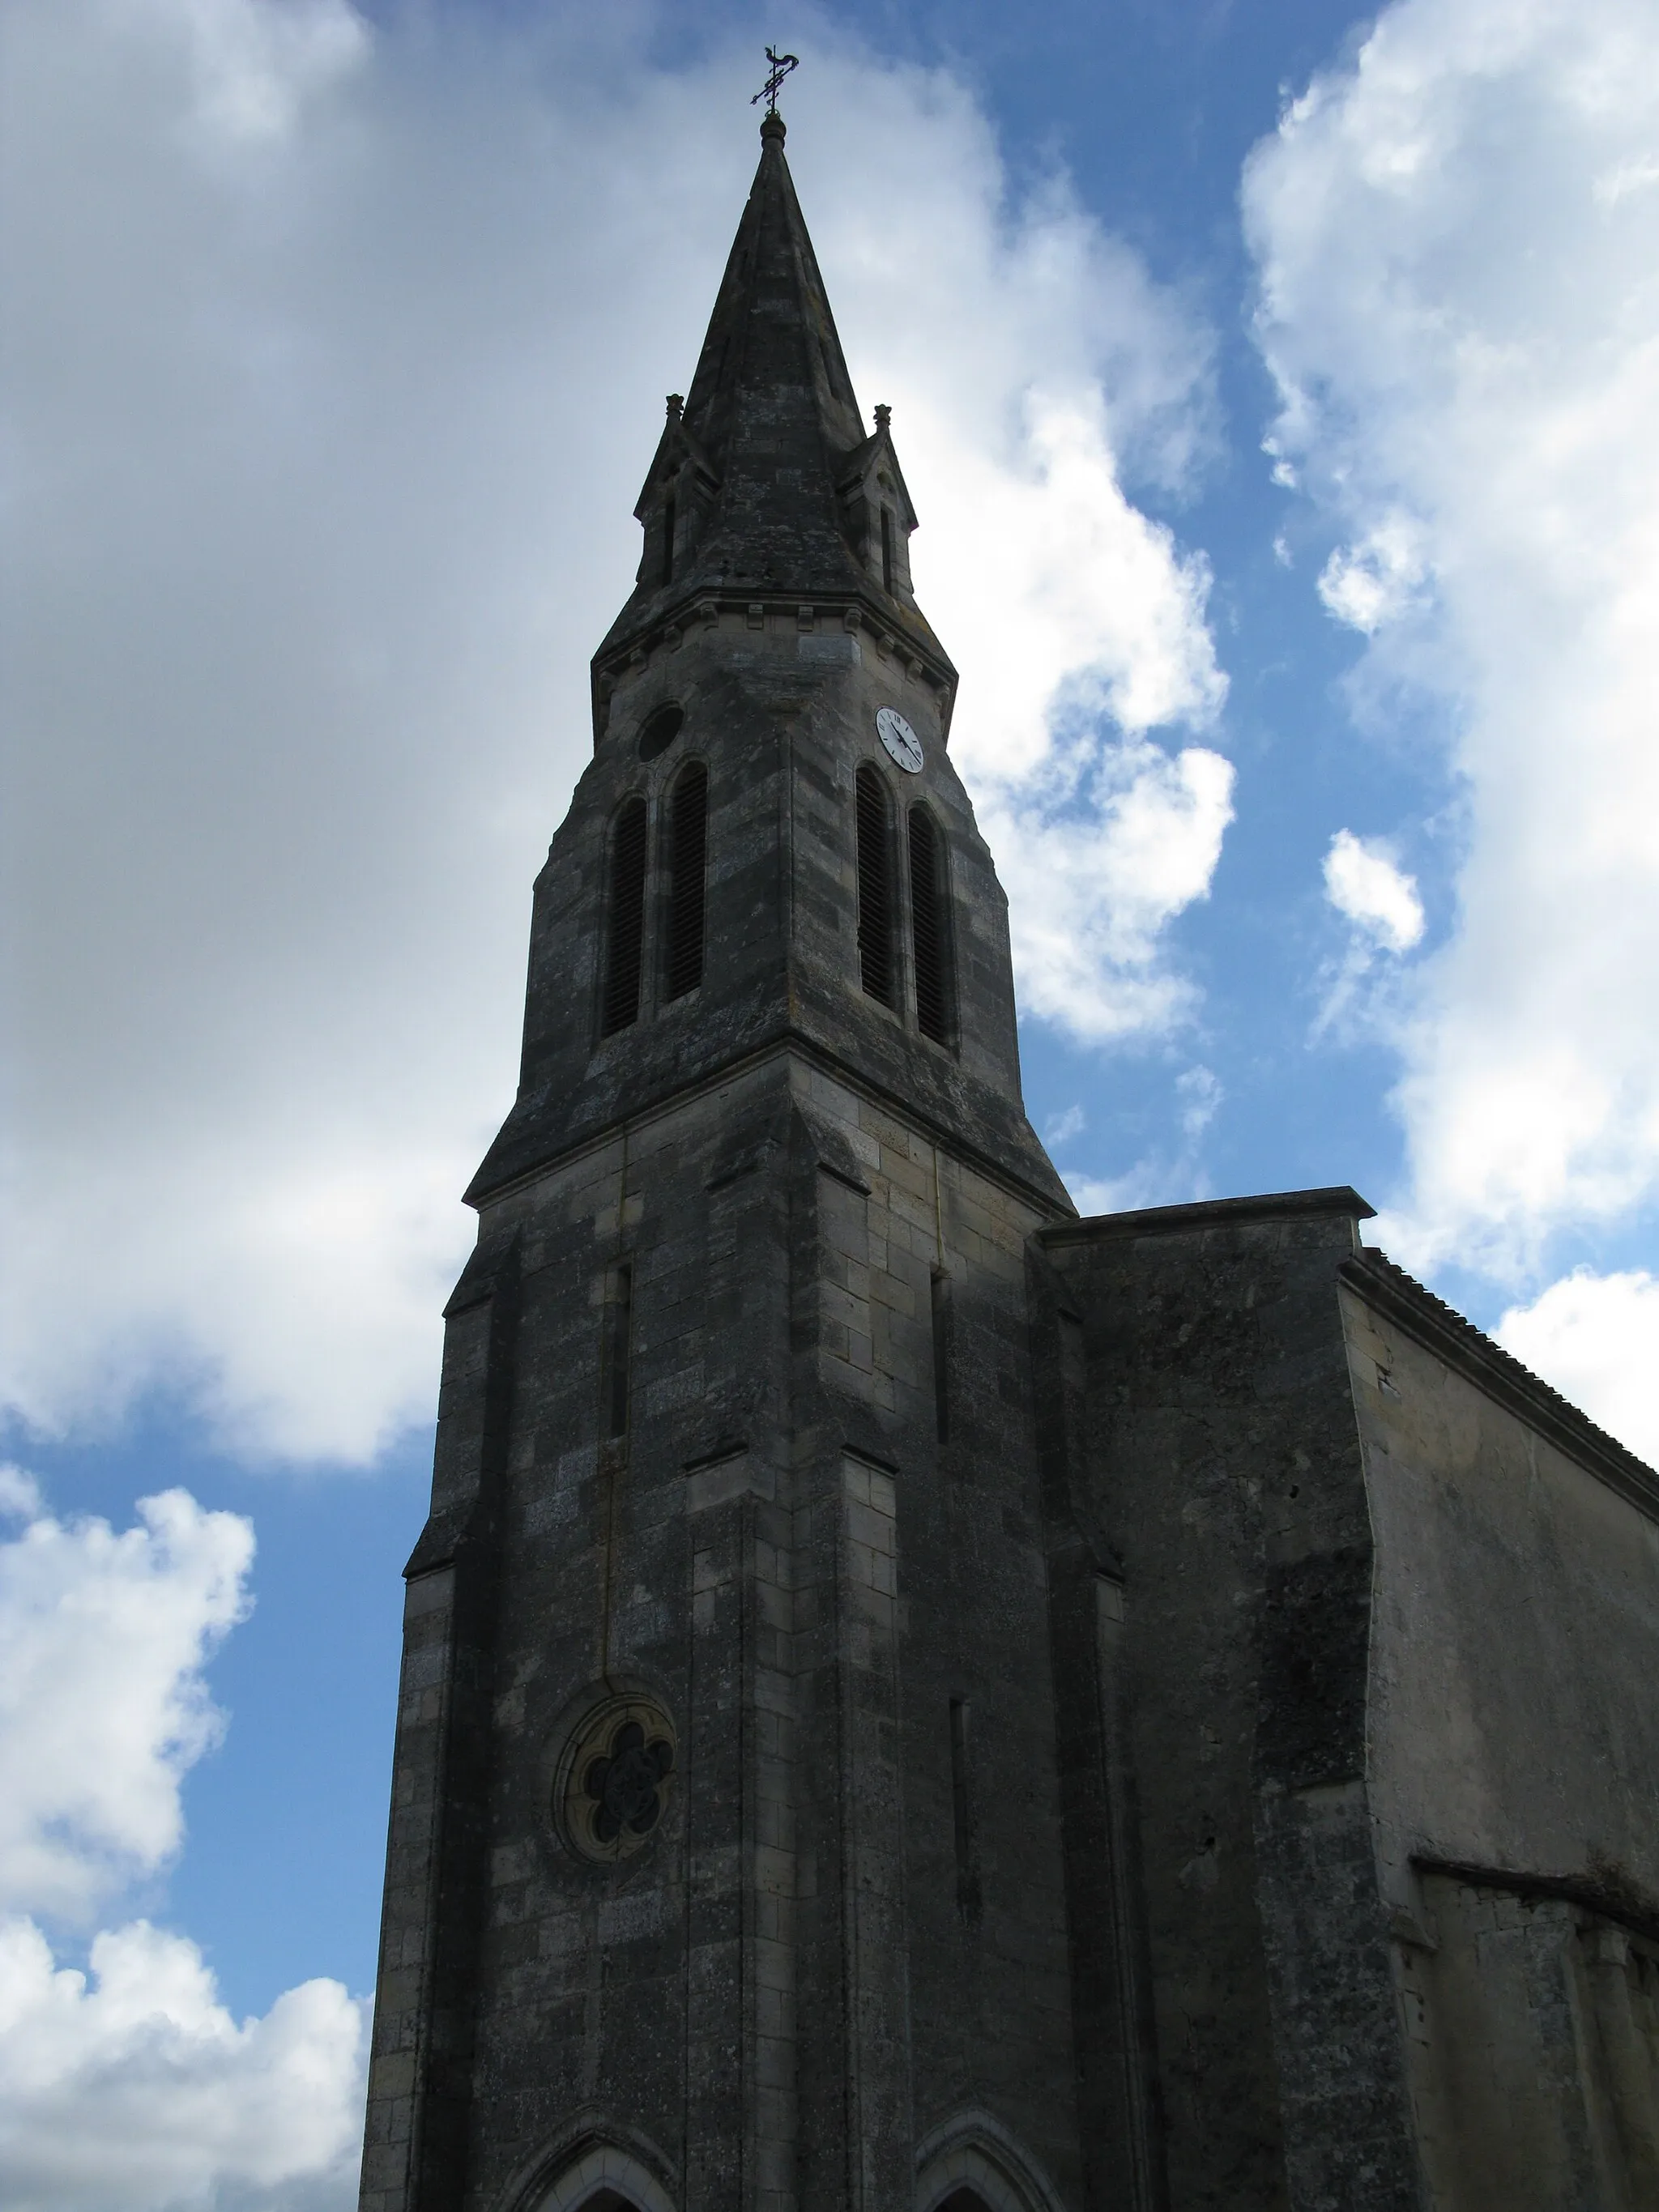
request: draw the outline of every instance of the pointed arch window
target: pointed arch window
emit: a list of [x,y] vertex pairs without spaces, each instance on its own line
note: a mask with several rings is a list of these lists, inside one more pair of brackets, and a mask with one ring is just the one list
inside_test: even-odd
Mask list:
[[884,779],[872,763],[860,764],[854,779],[858,903],[857,932],[862,990],[890,1008],[894,1004],[894,916],[893,872],[889,804]]
[[705,947],[708,771],[702,761],[687,763],[673,784],[669,807],[669,871],[665,965],[665,999],[675,1000],[695,989],[702,981]]
[[912,933],[918,1026],[923,1034],[944,1045],[951,1042],[953,1020],[948,915],[943,840],[929,809],[918,804],[910,808],[908,823]]
[[642,974],[647,847],[647,811],[644,799],[637,796],[626,800],[614,821],[611,842],[606,926],[606,960],[601,1024],[601,1035],[606,1037],[632,1024],[639,1015]]

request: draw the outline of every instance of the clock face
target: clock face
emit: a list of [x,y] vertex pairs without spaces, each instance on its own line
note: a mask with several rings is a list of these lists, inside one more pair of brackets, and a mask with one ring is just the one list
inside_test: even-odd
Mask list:
[[878,733],[884,748],[900,768],[909,774],[920,773],[923,764],[923,753],[921,743],[908,722],[894,708],[884,707],[878,711],[876,720]]

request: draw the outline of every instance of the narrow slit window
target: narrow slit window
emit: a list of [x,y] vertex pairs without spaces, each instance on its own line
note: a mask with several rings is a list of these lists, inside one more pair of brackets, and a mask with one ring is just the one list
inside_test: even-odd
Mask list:
[[890,1008],[894,1003],[894,954],[893,872],[886,793],[881,774],[867,762],[858,768],[855,782],[855,806],[858,902],[857,931],[862,990]]
[[891,511],[884,504],[880,513],[883,581],[884,590],[891,593],[893,583],[893,536]]
[[632,1264],[624,1264],[615,1270],[607,1285],[601,1348],[601,1407],[603,1435],[611,1439],[626,1435],[629,1423],[632,1291]]
[[617,816],[612,832],[610,872],[605,982],[602,1017],[602,1035],[608,1036],[635,1022],[640,1010],[644,935],[644,906],[647,845],[647,809],[642,797],[629,799]]
[[935,821],[925,807],[912,807],[908,818],[912,937],[915,977],[917,1024],[924,1035],[942,1044],[950,1042],[951,1022],[948,923],[941,840]]
[[672,580],[674,564],[677,502],[671,497],[665,501],[663,514],[662,557],[660,582],[665,586]]
[[951,1315],[949,1277],[937,1273],[932,1278],[932,1327],[933,1374],[937,1438],[941,1444],[948,1441],[950,1389],[950,1334]]
[[673,787],[670,811],[670,877],[667,924],[665,997],[672,1001],[696,988],[702,980],[705,941],[708,773],[702,763],[692,762],[682,771]]
[[953,1820],[957,1881],[957,1906],[963,1922],[975,1925],[981,1917],[981,1890],[975,1829],[970,1761],[969,1705],[966,1699],[951,1700],[950,1717]]

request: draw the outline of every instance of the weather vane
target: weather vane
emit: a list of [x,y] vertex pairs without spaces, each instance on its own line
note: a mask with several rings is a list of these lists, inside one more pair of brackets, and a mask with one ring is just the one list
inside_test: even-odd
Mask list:
[[764,51],[770,67],[768,78],[761,91],[752,96],[750,105],[758,104],[763,98],[767,102],[769,114],[776,114],[778,89],[786,77],[799,65],[799,57],[788,53],[780,54],[769,46]]

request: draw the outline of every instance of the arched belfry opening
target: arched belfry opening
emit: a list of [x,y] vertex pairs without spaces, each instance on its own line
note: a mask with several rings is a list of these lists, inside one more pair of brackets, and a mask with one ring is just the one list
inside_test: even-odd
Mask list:
[[953,981],[951,972],[949,909],[943,840],[929,808],[917,803],[908,809],[908,825],[911,926],[917,1024],[923,1035],[943,1045],[951,1042],[954,1026]]
[[605,974],[600,1033],[606,1037],[633,1024],[639,1017],[642,981],[648,811],[643,797],[635,796],[623,802],[612,823],[609,854],[605,939]]
[[884,778],[872,763],[860,764],[855,777],[855,819],[857,897],[857,935],[860,981],[865,993],[889,1008],[895,1005],[896,988],[894,873],[890,805]]
[[668,805],[668,878],[664,997],[672,1002],[696,988],[702,980],[704,962],[708,770],[701,760],[687,763],[672,786]]

